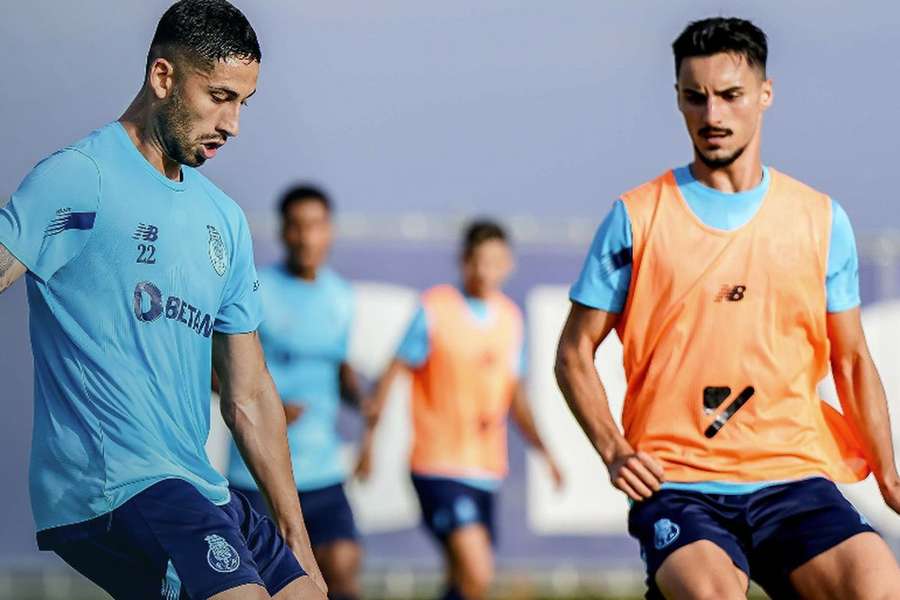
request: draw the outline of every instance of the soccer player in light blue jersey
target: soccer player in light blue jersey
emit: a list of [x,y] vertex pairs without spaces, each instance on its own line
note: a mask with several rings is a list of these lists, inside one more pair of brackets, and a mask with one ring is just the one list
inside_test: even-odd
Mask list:
[[[240,207],[196,170],[238,131],[241,108],[256,89],[261,54],[254,30],[241,12],[224,0],[182,0],[164,12],[150,47],[143,86],[122,117],[39,162],[0,212],[0,292],[26,273],[35,377],[34,426],[29,487],[40,548],[54,552],[117,599],[322,599],[325,587],[313,557],[294,486],[281,401],[266,370],[257,333],[262,314],[249,230]],[[268,496],[274,520],[256,513],[244,497],[229,492],[226,480],[211,467],[204,449],[210,422],[209,380],[213,365],[220,380],[223,414],[255,479]]]
[[[281,229],[286,256],[283,261],[260,272],[261,296],[264,319],[259,331],[267,364],[284,403],[296,486],[304,509],[304,517],[314,553],[329,588],[329,598],[347,600],[358,598],[360,594],[358,574],[362,554],[352,512],[343,487],[347,473],[340,454],[341,444],[337,423],[342,399],[357,407],[359,396],[357,380],[347,361],[348,344],[354,309],[354,300],[350,285],[326,264],[332,241],[331,201],[324,191],[314,186],[300,185],[287,190],[280,203]],[[266,511],[265,501],[237,448],[233,444],[228,472],[230,485],[247,497],[259,511]]]

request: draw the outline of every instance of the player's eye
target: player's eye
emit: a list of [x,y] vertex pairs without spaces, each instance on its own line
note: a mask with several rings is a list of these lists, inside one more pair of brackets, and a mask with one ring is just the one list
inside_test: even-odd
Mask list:
[[692,92],[685,92],[685,98],[688,103],[695,105],[700,105],[705,104],[707,98],[703,95]]
[[223,93],[212,92],[211,96],[215,102],[220,103],[227,101],[228,99],[227,95]]

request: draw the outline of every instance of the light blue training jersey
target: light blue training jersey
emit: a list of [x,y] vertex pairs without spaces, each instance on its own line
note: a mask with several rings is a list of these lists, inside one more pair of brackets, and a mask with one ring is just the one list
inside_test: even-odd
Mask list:
[[261,318],[250,233],[244,216],[238,205],[193,168],[182,167],[182,181],[168,180],[143,157],[117,121],[41,161],[29,174],[0,213],[0,242],[28,268],[27,288],[34,367],[34,420],[30,472],[30,493],[37,530],[82,522],[108,513],[154,483],[170,477],[190,481],[209,500],[220,505],[230,500],[226,480],[210,466],[204,447],[210,426],[211,337],[214,331],[228,334],[255,331]]
[[[570,290],[570,299],[580,304],[608,312],[620,313],[624,308],[630,286],[632,238],[631,222],[624,204],[618,199],[598,229],[579,277]],[[709,188],[694,178],[689,167],[685,166],[674,170],[675,179],[682,195],[693,212],[708,226],[728,231],[737,229],[749,222],[760,207],[771,182],[770,170],[764,166],[760,184],[749,191],[731,194]],[[832,313],[847,310],[860,305],[858,259],[854,235],[849,219],[841,206],[832,199],[832,223],[826,279],[827,310]],[[714,482],[694,483],[666,483],[665,488],[691,490],[714,494],[740,494],[749,493],[783,481],[753,483]]]
[[[398,347],[396,357],[411,367],[416,368],[421,367],[426,361],[430,354],[430,342],[429,325],[424,307],[420,305],[417,309]],[[487,324],[493,318],[490,312],[489,306],[485,301],[463,293],[468,308],[476,321]],[[456,478],[455,480],[470,486],[487,491],[496,491],[503,480],[497,478],[489,478]],[[527,369],[527,348],[525,342],[509,357],[514,370],[520,379],[524,377]],[[427,478],[431,475],[416,473],[418,477]]]
[[[340,408],[340,366],[347,359],[348,345],[354,310],[354,302],[351,285],[331,269],[322,268],[314,281],[306,281],[293,276],[282,264],[260,271],[261,291],[264,319],[259,329],[268,367],[284,403],[302,405],[302,415],[287,428],[295,480],[298,490],[309,491],[342,482],[346,477],[346,470],[340,455],[341,441],[336,427]],[[233,443],[228,478],[232,485],[242,488],[257,489],[255,482]]]

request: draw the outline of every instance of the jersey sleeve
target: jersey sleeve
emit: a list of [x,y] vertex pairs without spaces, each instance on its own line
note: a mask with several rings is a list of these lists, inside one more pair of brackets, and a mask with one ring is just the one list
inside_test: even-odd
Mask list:
[[597,230],[579,277],[570,290],[570,299],[586,306],[613,313],[620,313],[624,308],[630,286],[632,267],[632,234],[630,218],[623,202],[618,200]]
[[399,346],[396,353],[397,358],[413,368],[421,367],[426,361],[430,352],[427,317],[424,308],[420,305],[411,321]]
[[221,306],[217,313],[214,327],[215,331],[228,334],[246,333],[256,331],[262,321],[262,304],[259,291],[260,284],[254,262],[252,242],[246,218],[240,212],[240,222],[234,243],[235,247]]
[[831,313],[837,313],[857,307],[861,304],[859,285],[859,263],[854,233],[848,216],[844,210],[836,201],[832,200],[832,224],[828,258],[826,282],[827,311]]
[[0,242],[35,276],[45,282],[81,252],[92,232],[100,199],[100,172],[94,160],[77,149],[64,149],[41,161],[26,177],[6,205],[0,211]]

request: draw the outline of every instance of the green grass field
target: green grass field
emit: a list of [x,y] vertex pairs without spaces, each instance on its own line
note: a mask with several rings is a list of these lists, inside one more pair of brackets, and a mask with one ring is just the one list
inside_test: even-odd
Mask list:
[[[606,577],[601,573],[595,573],[578,583],[569,582],[560,591],[560,582],[545,574],[535,574],[531,572],[500,572],[491,597],[497,600],[642,600],[643,591],[638,581],[616,574]],[[0,600],[109,600],[109,596],[73,572],[62,570],[53,571],[5,572],[0,571]],[[367,573],[364,578],[365,600],[429,600],[439,596],[440,584],[437,573],[423,574],[411,580],[403,574],[387,572]],[[749,597],[754,600],[766,600],[765,595],[755,591]]]

